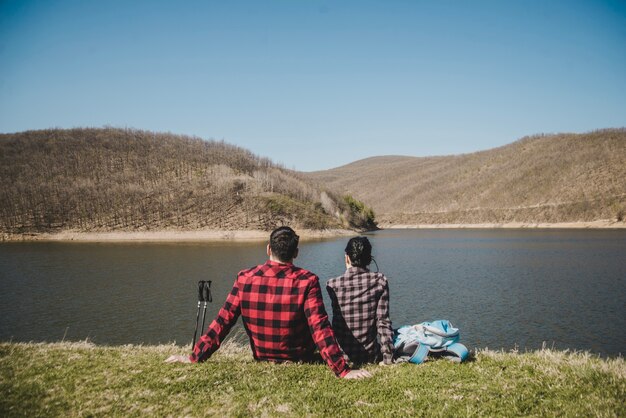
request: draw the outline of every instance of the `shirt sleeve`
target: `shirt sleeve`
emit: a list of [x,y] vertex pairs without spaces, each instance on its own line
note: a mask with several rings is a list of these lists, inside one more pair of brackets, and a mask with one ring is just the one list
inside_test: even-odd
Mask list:
[[389,288],[387,280],[383,275],[382,286],[382,292],[377,305],[376,315],[378,335],[380,339],[381,351],[383,358],[383,362],[386,364],[391,364],[393,357],[393,331],[389,313]]
[[189,358],[193,362],[202,362],[208,359],[220,346],[223,340],[228,334],[240,315],[240,286],[238,277],[233,287],[224,304],[220,310],[217,317],[212,321],[208,328],[206,333],[202,335],[194,347],[193,351]]
[[304,309],[305,314],[313,340],[318,348],[322,357],[337,376],[342,377],[350,371],[350,369],[336,340],[327,315],[323,302],[319,280],[316,276],[314,276],[305,296]]

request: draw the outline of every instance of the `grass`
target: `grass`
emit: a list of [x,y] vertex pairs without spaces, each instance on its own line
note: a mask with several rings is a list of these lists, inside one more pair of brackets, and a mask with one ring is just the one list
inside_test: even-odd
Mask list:
[[440,360],[419,365],[403,364],[385,367],[374,365],[368,367],[374,376],[371,380],[351,381],[337,379],[324,364],[272,364],[253,361],[248,348],[228,343],[207,362],[198,365],[162,363],[168,355],[186,353],[186,349],[174,345],[109,347],[67,342],[61,343],[0,343],[0,416],[245,416],[564,416],[626,416],[626,365],[623,358],[601,359],[587,353],[572,353],[548,350],[520,354],[489,351],[478,351],[469,362],[459,365]]

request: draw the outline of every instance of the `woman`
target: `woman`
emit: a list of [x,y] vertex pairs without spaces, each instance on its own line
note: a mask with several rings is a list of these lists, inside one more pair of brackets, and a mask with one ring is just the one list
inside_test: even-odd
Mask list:
[[343,275],[329,280],[327,284],[327,290],[331,298],[333,313],[332,327],[339,343],[344,352],[352,363],[359,364],[377,362],[382,360],[383,364],[391,364],[393,360],[393,332],[389,312],[389,291],[387,278],[381,273],[374,273],[369,271],[368,267],[373,260],[371,254],[372,247],[368,239],[361,236],[350,239],[345,249],[345,257],[346,271]]

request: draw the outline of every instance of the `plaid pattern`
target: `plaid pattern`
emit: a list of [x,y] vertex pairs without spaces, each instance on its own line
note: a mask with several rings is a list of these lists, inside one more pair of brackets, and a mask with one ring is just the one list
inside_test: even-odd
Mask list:
[[249,338],[254,358],[258,360],[281,361],[311,361],[316,345],[321,355],[336,375],[343,376],[350,370],[337,343],[324,306],[318,277],[309,271],[296,267],[290,263],[279,263],[269,260],[266,263],[240,272],[231,291],[217,317],[209,326],[206,332],[196,344],[190,358],[191,362],[200,362],[209,358],[218,348],[240,315]]
[[383,361],[387,364],[392,363],[393,351],[393,332],[389,312],[389,291],[387,279],[382,273],[373,273],[366,269],[358,267],[350,267],[343,275],[329,280],[327,284],[327,290],[332,301],[333,315],[332,325],[338,342],[343,350],[351,361],[357,364],[380,361],[381,353]]

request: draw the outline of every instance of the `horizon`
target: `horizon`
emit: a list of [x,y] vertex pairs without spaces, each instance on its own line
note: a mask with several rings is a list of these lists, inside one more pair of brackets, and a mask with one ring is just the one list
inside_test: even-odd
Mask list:
[[277,2],[190,2],[181,7],[172,2],[5,1],[0,4],[0,133],[56,128],[93,127],[124,127],[225,141],[298,171],[316,171],[339,167],[362,159],[379,156],[423,157],[467,154],[507,145],[524,137],[540,134],[581,133],[626,126],[626,3],[615,1],[580,2],[497,2],[493,1],[433,3],[425,2]]

